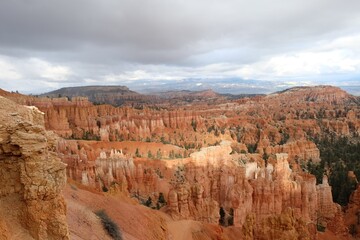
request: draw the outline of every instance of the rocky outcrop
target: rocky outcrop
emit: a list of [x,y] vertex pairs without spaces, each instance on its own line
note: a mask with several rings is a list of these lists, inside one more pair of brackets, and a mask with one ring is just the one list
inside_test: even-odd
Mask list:
[[[40,98],[31,100],[29,103],[36,106],[45,113],[45,124],[47,129],[54,131],[62,137],[90,140],[101,140],[105,141],[114,140],[144,140],[154,138],[153,134],[156,132],[166,132],[165,129],[185,129],[192,130],[191,121],[196,121],[199,126],[201,121],[198,115],[192,111],[159,111],[148,109],[141,111],[126,107],[122,108],[117,108],[107,105],[94,106],[85,98],[75,97],[70,101],[66,98],[53,98],[55,99]],[[163,134],[164,139],[168,141],[169,135]],[[161,136],[156,136],[159,141]]]
[[304,87],[296,87],[272,94],[269,95],[268,98],[277,98],[285,102],[305,101],[308,102],[323,102],[332,104],[336,104],[343,103],[348,100],[348,93],[341,89],[336,87],[323,85],[324,86]]
[[271,147],[266,148],[265,152],[268,154],[281,153],[287,153],[289,158],[292,159],[299,159],[304,160],[306,161],[311,160],[314,162],[319,162],[320,160],[320,152],[316,145],[312,142],[307,140],[299,140],[297,141],[289,142],[283,145],[278,145],[274,147],[269,146]]
[[[209,153],[210,149],[204,149],[204,155],[209,156],[209,164],[205,165],[200,161],[198,166],[195,156],[192,163],[184,164],[184,171],[179,174],[185,177],[172,186],[168,196],[169,212],[175,218],[187,219],[191,218],[204,221],[215,222],[217,217],[221,223],[245,228],[244,236],[251,233],[255,235],[248,235],[248,239],[260,239],[265,236],[269,239],[315,239],[316,233],[315,226],[321,217],[323,226],[328,228],[339,234],[344,234],[346,230],[341,215],[340,207],[332,201],[331,189],[325,177],[323,184],[316,186],[315,176],[293,172],[289,167],[288,154],[276,154],[276,160],[265,167],[255,162],[239,163],[227,158],[226,155],[215,157]],[[338,229],[333,229],[332,221],[337,221]],[[201,213],[193,210],[204,209]],[[208,218],[203,218],[202,214],[206,214]],[[220,209],[218,215],[215,208]]]
[[[336,233],[343,234],[345,228],[339,207],[332,202],[331,189],[325,178],[321,185],[316,186],[315,177],[302,171],[300,164],[307,160],[319,161],[319,150],[315,144],[314,139],[345,136],[351,139],[360,135],[360,111],[357,98],[349,95],[337,88],[322,86],[311,88],[296,88],[270,95],[217,104],[213,104],[161,105],[136,109],[128,107],[117,108],[107,105],[93,105],[85,98],[62,99],[30,98],[27,103],[37,105],[45,114],[45,127],[71,140],[61,140],[58,145],[59,156],[68,164],[67,175],[76,181],[102,191],[120,191],[133,197],[144,203],[150,198],[155,209],[161,192],[168,203],[164,210],[175,219],[189,219],[234,226],[243,229],[244,236],[255,237],[266,234],[278,239],[280,229],[285,229],[285,236],[314,237],[313,225],[318,223]],[[112,142],[129,140],[135,147],[130,149],[116,147]],[[159,151],[166,156],[166,160],[157,160],[153,157],[146,157]],[[161,142],[165,145],[140,148],[147,144],[152,145]],[[135,154],[137,147],[141,149],[139,154]],[[22,187],[14,184],[14,190]],[[87,141],[75,141],[80,138]]]
[[[296,155],[300,160],[318,159],[318,151],[309,140],[334,133],[338,136],[354,137],[360,135],[360,110],[358,106],[359,100],[338,88],[327,86],[319,86],[308,88],[296,88],[271,95],[244,99],[237,102],[228,100],[225,105],[223,102],[216,104],[202,103],[181,105],[151,102],[157,106],[148,107],[142,106],[137,109],[126,107],[117,108],[109,105],[94,105],[83,97],[73,97],[70,101],[67,97],[57,98],[43,98],[27,97],[2,91],[0,94],[22,103],[37,106],[45,115],[45,125],[48,130],[52,130],[61,136],[66,138],[90,140],[117,141],[129,140],[134,141],[147,141],[168,142],[186,148],[200,148],[204,146],[210,146],[224,139],[236,141],[241,144],[256,146],[257,152],[262,153],[267,152],[271,154],[286,152],[292,161]],[[205,94],[209,99],[216,98],[214,94]]]
[[247,224],[244,225],[243,230],[245,234],[244,239],[257,239],[261,240],[274,239],[280,240],[301,239],[316,239],[317,234],[316,231],[315,224],[311,223],[308,223],[302,219],[297,217],[292,208],[287,208],[280,214],[276,214],[269,217],[260,222],[258,226],[255,230],[252,224],[254,220],[250,217],[248,220]]
[[360,236],[360,185],[358,185],[356,190],[351,194],[349,203],[346,209],[344,219],[345,217],[345,221],[347,228],[348,226],[349,231],[354,237],[359,238]]
[[[297,239],[315,239],[316,234],[315,227],[319,224],[340,234],[346,232],[339,206],[332,202],[331,188],[325,177],[321,185],[316,186],[316,181],[314,176],[300,172],[294,172],[290,169],[288,161],[288,154],[280,153],[269,159],[266,166],[259,154],[230,155],[231,150],[230,143],[225,141],[218,146],[204,148],[198,152],[191,154],[190,158],[164,161],[134,159],[125,155],[120,150],[102,151],[97,159],[95,168],[88,168],[83,172],[81,182],[107,191],[115,189],[144,201],[150,197],[155,207],[160,193],[164,194],[167,202],[165,211],[177,220],[186,219],[191,219],[208,223],[231,225],[244,229],[244,237],[251,233],[253,237],[260,238],[266,233],[273,239],[279,239],[282,230],[286,232],[285,236],[291,236]],[[338,221],[336,230],[333,221]]]
[[4,236],[11,239],[16,236],[23,236],[15,239],[68,239],[68,229],[66,221],[66,206],[61,191],[65,185],[66,179],[65,169],[66,165],[60,161],[56,153],[56,137],[53,133],[45,131],[43,115],[37,108],[20,106],[7,99],[0,97],[0,190],[0,236]]

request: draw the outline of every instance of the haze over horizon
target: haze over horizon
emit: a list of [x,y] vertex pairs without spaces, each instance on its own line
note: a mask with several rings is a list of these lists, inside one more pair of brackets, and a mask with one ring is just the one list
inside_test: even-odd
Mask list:
[[330,85],[339,86],[353,94],[360,96],[360,1],[350,0],[345,3],[339,0],[299,1],[238,1],[234,0],[218,1],[207,1],[203,0],[183,2],[178,0],[162,1],[121,0],[98,1],[92,0],[54,1],[36,0],[31,2],[19,0],[6,1],[0,0],[0,88],[10,91],[16,90],[26,93],[40,93],[64,87],[90,85],[124,85],[139,92],[175,89],[201,90],[211,88],[220,93],[267,93],[295,86]]

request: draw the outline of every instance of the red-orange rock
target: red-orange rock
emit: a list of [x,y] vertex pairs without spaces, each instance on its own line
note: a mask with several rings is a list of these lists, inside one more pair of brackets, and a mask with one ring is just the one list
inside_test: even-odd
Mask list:
[[9,236],[9,240],[15,236],[22,239],[69,239],[68,228],[66,220],[66,207],[61,192],[65,185],[66,180],[65,169],[66,165],[62,163],[55,153],[56,149],[56,137],[53,133],[45,131],[43,124],[43,115],[40,111],[33,107],[26,107],[20,106],[7,99],[0,97],[0,135],[0,229],[0,236]]

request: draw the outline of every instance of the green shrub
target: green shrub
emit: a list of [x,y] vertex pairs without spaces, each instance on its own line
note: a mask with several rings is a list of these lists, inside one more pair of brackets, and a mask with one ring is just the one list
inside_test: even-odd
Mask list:
[[151,151],[149,149],[147,156],[149,158],[153,158],[154,157]]
[[321,224],[317,224],[317,231],[321,232],[325,232],[326,228]]
[[164,196],[162,192],[159,193],[158,202],[162,204],[166,204],[166,201]]
[[101,220],[103,227],[113,239],[118,240],[122,240],[122,236],[118,226],[117,225],[107,214],[105,211],[106,210],[99,210],[94,213],[101,219]]
[[138,148],[136,148],[135,155],[137,157],[141,157],[141,156],[140,152]]
[[145,205],[149,207],[152,205],[152,201],[151,197],[148,197],[147,201],[146,201]]
[[192,119],[191,124],[192,127],[195,132],[196,132],[197,128],[197,121],[194,119]]
[[257,143],[253,144],[247,144],[248,152],[251,153],[255,153],[257,149]]
[[305,166],[309,172],[313,174],[318,178],[322,179],[323,174],[327,172],[327,173],[332,190],[333,201],[343,206],[347,206],[351,194],[356,188],[357,184],[356,180],[348,177],[348,172],[353,170],[358,180],[360,177],[360,142],[356,138],[340,137],[330,133],[328,135],[320,139],[315,137],[314,141],[320,151],[320,156],[321,160],[319,164],[310,163]]
[[220,217],[219,219],[219,223],[221,226],[225,226],[225,212],[223,208],[224,207],[220,207],[219,213]]

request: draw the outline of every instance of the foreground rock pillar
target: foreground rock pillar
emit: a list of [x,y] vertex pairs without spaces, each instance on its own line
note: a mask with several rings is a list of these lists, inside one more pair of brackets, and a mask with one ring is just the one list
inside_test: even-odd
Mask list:
[[53,133],[45,131],[44,126],[43,114],[34,107],[27,107],[18,105],[7,99],[0,97],[0,238],[13,239],[16,234],[16,239],[69,239],[69,234],[66,219],[66,206],[61,191],[64,187],[66,182],[66,174],[65,170],[66,166],[56,155],[56,137]]

